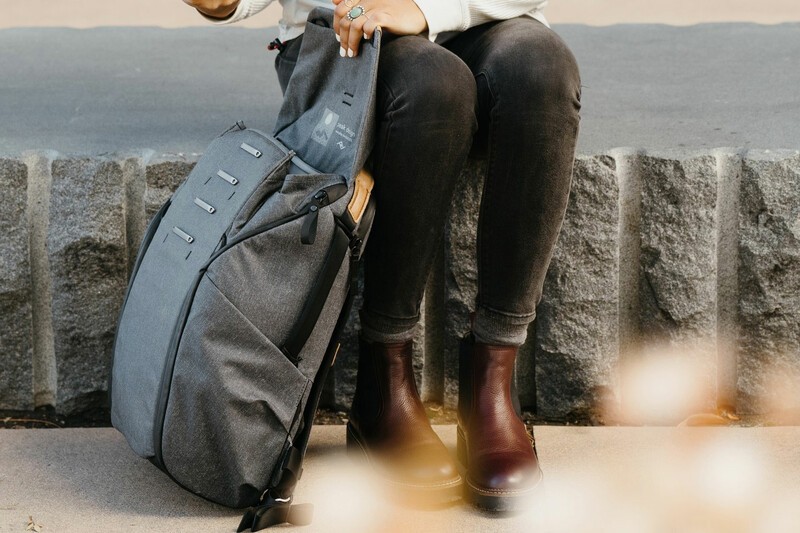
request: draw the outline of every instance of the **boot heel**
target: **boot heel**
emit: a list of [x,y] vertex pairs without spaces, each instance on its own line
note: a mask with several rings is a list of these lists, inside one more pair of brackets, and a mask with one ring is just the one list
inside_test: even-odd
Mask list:
[[468,468],[468,452],[467,443],[460,426],[457,429],[457,458],[459,462],[464,468]]

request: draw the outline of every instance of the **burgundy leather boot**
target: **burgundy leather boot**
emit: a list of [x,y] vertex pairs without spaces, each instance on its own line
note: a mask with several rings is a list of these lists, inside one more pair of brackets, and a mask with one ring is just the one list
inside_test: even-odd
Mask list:
[[530,497],[537,489],[542,477],[532,435],[528,431],[520,416],[513,380],[517,346],[493,345],[476,342],[471,331],[460,343],[458,419],[458,459],[466,470],[464,498],[481,508],[494,511],[515,511],[523,509],[531,501]]
[[356,388],[347,428],[347,451],[365,455],[372,468],[383,480],[388,482],[393,493],[414,503],[437,504],[459,499],[461,495],[462,481],[455,462],[431,426],[416,387],[412,363],[412,341],[388,344],[366,341],[359,332],[359,356]]

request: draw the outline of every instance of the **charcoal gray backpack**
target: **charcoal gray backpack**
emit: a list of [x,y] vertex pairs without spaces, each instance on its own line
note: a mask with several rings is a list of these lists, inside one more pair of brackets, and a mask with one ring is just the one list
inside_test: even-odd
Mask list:
[[184,488],[209,500],[231,507],[249,507],[239,529],[259,529],[281,522],[307,523],[309,508],[291,503],[324,380],[339,348],[338,337],[350,311],[355,287],[353,281],[375,212],[371,177],[364,168],[373,140],[374,98],[380,40],[379,30],[356,58],[341,58],[332,28],[332,10],[315,8],[309,15],[298,59],[272,136],[238,123],[214,139],[186,179],[150,220],[129,281],[116,332],[109,388],[111,419],[137,454],[150,460]]

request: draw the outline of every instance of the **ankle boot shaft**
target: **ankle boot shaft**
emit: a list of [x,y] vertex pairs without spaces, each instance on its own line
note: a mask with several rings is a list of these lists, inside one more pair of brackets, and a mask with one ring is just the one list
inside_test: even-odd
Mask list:
[[473,398],[473,374],[471,362],[474,343],[474,335],[470,332],[460,340],[459,345],[458,390],[457,413],[458,426],[467,427],[470,417]]
[[500,511],[519,508],[528,496],[538,485],[542,476],[532,441],[521,418],[514,383],[514,370],[518,347],[510,345],[491,345],[475,341],[471,331],[461,342],[460,348],[458,424],[457,432],[459,458],[467,470],[466,497],[479,507]]
[[382,409],[382,401],[387,398],[391,391],[389,389],[396,380],[392,378],[397,374],[402,374],[407,364],[413,369],[410,360],[412,356],[412,342],[387,344],[371,342],[365,339],[360,333],[358,337],[359,347],[359,354],[357,366],[356,388],[353,400],[353,411],[357,413],[359,418],[366,423],[373,422],[380,416]]
[[[496,399],[503,399],[503,404],[510,402],[511,409],[521,420],[522,414],[516,384],[516,361],[518,350],[516,346],[488,345],[476,341],[471,331],[459,342],[459,389],[457,413],[461,425],[465,427],[470,419],[472,410],[481,406],[485,407],[488,403],[475,396],[492,396]],[[491,405],[497,405],[492,400]]]
[[489,345],[475,341],[471,334],[460,354],[460,364],[459,403],[458,416],[463,427],[470,427],[474,417],[478,417],[482,424],[499,429],[504,428],[510,429],[509,424],[522,421],[515,384],[515,365],[518,347],[502,345]]
[[412,420],[419,421],[423,419],[427,422],[427,417],[416,386],[413,369],[413,342],[387,343],[371,342],[359,335],[359,358],[355,392],[351,412],[351,419],[358,430],[367,435],[382,439],[386,438],[394,425],[400,427]]
[[413,369],[413,341],[389,344],[369,341],[359,334],[359,360],[355,394],[347,428],[348,450],[367,456],[371,467],[398,489],[424,492],[424,499],[450,500],[458,495],[462,481],[455,464],[447,450],[431,427],[417,389]]
[[358,373],[356,380],[356,390],[350,415],[352,426],[365,438],[375,443],[382,442],[392,448],[410,437],[397,429],[413,427],[421,430],[413,432],[417,438],[424,434],[428,441],[439,440],[432,431],[414,379],[413,348],[412,341],[388,344],[368,341],[360,338]]

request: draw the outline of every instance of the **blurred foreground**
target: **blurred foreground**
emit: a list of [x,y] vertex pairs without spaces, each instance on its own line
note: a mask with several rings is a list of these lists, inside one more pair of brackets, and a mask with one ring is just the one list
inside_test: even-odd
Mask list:
[[[760,428],[572,427],[536,426],[535,435],[544,473],[543,489],[526,513],[510,517],[493,517],[461,504],[438,510],[413,510],[390,504],[360,468],[355,468],[344,453],[344,426],[321,426],[314,429],[304,474],[296,493],[296,501],[315,504],[314,524],[297,531],[314,532],[485,532],[502,531],[651,533],[670,532],[778,533],[796,531],[800,517],[800,453],[800,427]],[[241,513],[211,504],[181,489],[148,462],[133,455],[121,435],[113,429],[0,430],[0,531],[24,531],[30,518],[46,532],[138,531],[234,531]],[[455,426],[437,426],[437,430],[451,450],[455,444]]]

